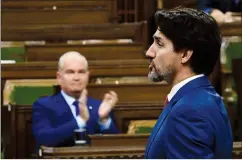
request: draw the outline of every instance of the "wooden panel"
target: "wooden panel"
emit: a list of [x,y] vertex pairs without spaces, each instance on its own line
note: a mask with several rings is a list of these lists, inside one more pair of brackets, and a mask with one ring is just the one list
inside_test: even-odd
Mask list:
[[[67,25],[62,23],[59,25],[20,25],[21,24],[16,25],[6,26],[3,22],[2,29],[2,41],[22,41],[35,40],[58,41],[74,40],[93,39],[131,39],[135,41],[143,44],[147,46],[146,40],[147,38],[147,24],[144,20],[143,22],[136,23],[114,24],[107,23],[105,24],[84,24],[80,25],[79,22],[77,24]],[[93,20],[89,16],[88,19]],[[62,20],[63,18],[59,19]]]
[[101,135],[103,136],[97,135],[90,135],[91,143],[92,146],[97,146],[95,147],[102,146],[129,146],[129,147],[137,145],[146,145],[149,135],[150,134],[135,135],[123,134],[113,135],[109,134],[111,135]]
[[[129,141],[132,141],[137,143],[136,145],[132,145],[132,147],[126,144],[118,146],[114,145],[106,146],[94,146],[92,145],[84,147],[83,146],[67,147],[53,148],[55,147],[46,147],[42,146],[42,152],[43,158],[49,158],[47,159],[54,158],[101,158],[99,159],[108,158],[123,158],[128,159],[133,158],[137,159],[140,158],[144,158],[145,148],[145,144],[140,144],[139,141],[144,141],[148,139],[148,135],[143,135],[142,137],[138,136],[133,137],[135,136],[130,137],[130,135],[122,135],[117,137],[117,140],[115,135],[109,135],[111,136],[103,137],[99,137],[107,140],[107,138],[111,139],[113,142],[112,144],[118,143],[120,138],[127,139],[133,139]],[[233,145],[233,158],[241,158],[242,156],[242,142],[234,142]],[[91,140],[95,140],[93,136]]]
[[109,22],[110,17],[108,12],[104,10],[100,9],[83,9],[79,8],[77,9],[73,9],[41,10],[2,10],[2,24],[7,26],[12,25],[17,25],[30,24],[34,25],[53,24],[83,24],[88,23],[92,24],[105,23]]
[[[103,61],[99,60],[101,61],[89,61],[89,69],[91,73],[91,79],[96,77],[129,76],[147,76],[148,74],[148,60],[107,60]],[[8,79],[33,79],[40,78],[38,79],[44,78],[42,79],[51,78],[56,78],[57,64],[57,62],[23,62],[25,63],[7,64],[3,64],[1,65],[2,69],[2,78],[3,80]]]
[[26,60],[29,61],[58,61],[60,56],[64,53],[68,51],[75,51],[79,52],[87,58],[87,60],[106,60],[127,59],[140,59],[145,58],[145,55],[144,50],[142,44],[114,44],[92,45],[78,45],[58,44],[49,44],[45,45],[27,45],[26,48]]
[[234,22],[232,23],[228,23],[220,24],[220,28],[222,36],[241,36],[242,34],[242,29],[241,25],[242,27],[242,22]]
[[104,94],[108,92],[110,90],[114,90],[119,96],[119,101],[120,103],[135,102],[155,102],[164,100],[166,96],[169,92],[171,88],[169,85],[163,84],[123,84],[115,85],[111,84],[109,85],[95,84],[91,84],[87,86],[88,90],[88,95],[95,98],[99,99],[103,99]]
[[116,0],[106,0],[102,1],[94,0],[85,0],[81,1],[73,0],[70,1],[66,0],[59,0],[47,1],[48,0],[41,1],[43,0],[27,1],[25,0],[20,2],[18,1],[3,1],[2,6],[2,21],[4,25],[15,24],[19,25],[20,24],[33,24],[37,25],[42,24],[71,24],[94,23],[100,23],[111,22],[115,17],[117,20],[116,5]]
[[16,115],[15,108],[14,108],[10,111],[8,110],[8,106],[6,106],[1,108],[1,123],[2,129],[1,133],[2,145],[1,144],[2,149],[4,152],[4,157],[9,158],[14,158],[16,154],[16,149],[17,151],[16,145],[17,141],[16,140],[17,135],[16,134],[16,119],[15,113]]
[[129,148],[125,146],[111,146],[97,147],[93,146],[83,147],[73,147],[69,148],[65,147],[63,148],[59,148],[43,147],[44,152],[42,158],[46,158],[48,159],[55,158],[59,159],[64,158],[72,159],[70,158],[80,159],[78,158],[91,159],[122,159],[120,158],[129,159],[137,159],[144,158],[145,147],[144,145],[140,146],[137,145],[130,147]]
[[153,102],[142,102],[144,103],[135,102],[124,104],[126,103],[119,103],[114,109],[114,115],[117,126],[121,132],[122,133],[127,133],[129,124],[133,120],[156,120],[159,116],[163,110],[163,98],[161,101]]
[[110,12],[116,8],[112,8],[112,3],[116,3],[115,0],[101,0],[103,1],[97,0],[54,0],[31,0],[33,1],[21,0],[16,1],[12,0],[5,0],[1,3],[2,9],[28,9],[32,8],[39,9],[53,9],[54,5],[56,8],[57,9],[70,8],[100,8],[109,10]]

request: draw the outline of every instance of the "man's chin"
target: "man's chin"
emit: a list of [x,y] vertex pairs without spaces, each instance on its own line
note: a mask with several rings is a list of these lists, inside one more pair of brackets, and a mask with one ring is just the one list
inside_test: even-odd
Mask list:
[[154,82],[160,82],[164,80],[163,77],[158,75],[154,73],[149,73],[148,76],[149,79]]
[[72,90],[71,93],[72,96],[76,98],[79,98],[81,94],[81,91],[79,90]]
[[80,89],[75,89],[71,91],[74,93],[81,93],[83,91]]

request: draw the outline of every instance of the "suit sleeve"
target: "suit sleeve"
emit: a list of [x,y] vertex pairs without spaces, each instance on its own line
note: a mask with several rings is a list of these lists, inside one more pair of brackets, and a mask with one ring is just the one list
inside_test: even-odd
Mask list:
[[169,119],[169,124],[170,125],[165,128],[167,131],[165,136],[165,140],[166,156],[168,158],[176,159],[177,158],[181,159],[186,158],[190,158],[194,159],[199,158],[211,158],[215,155],[213,155],[213,151],[211,149],[214,141],[213,130],[210,123],[209,123],[197,113],[189,113],[183,112],[182,114],[172,115]]
[[72,136],[74,130],[78,128],[77,122],[76,121],[74,117],[73,120],[72,120],[58,127],[53,127],[50,120],[52,117],[50,112],[49,109],[42,104],[38,101],[36,101],[33,105],[33,114],[32,118],[33,122],[32,130],[33,128],[33,133],[37,142],[41,145],[50,146],[54,146],[68,138]]
[[101,131],[103,134],[118,134],[119,132],[115,124],[114,123],[114,119],[113,112],[111,112],[110,115],[111,120],[111,124],[110,124],[109,128],[105,129]]

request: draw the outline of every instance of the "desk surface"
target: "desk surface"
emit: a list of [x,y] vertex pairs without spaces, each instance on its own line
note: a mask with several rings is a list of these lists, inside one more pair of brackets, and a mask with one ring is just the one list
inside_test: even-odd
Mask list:
[[[144,158],[145,147],[148,139],[149,134],[139,135],[133,135],[121,134],[119,135],[106,135],[102,136],[98,135],[90,136],[92,143],[90,146],[84,146],[62,147],[58,148],[52,147],[47,147],[43,146],[41,147],[41,151],[40,153],[43,158]],[[234,142],[233,145],[233,158],[242,158],[242,142]]]

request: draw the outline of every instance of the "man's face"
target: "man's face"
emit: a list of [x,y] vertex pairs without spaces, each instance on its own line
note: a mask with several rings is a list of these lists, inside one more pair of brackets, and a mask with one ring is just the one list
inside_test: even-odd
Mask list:
[[157,30],[153,37],[154,37],[154,41],[146,53],[146,55],[150,60],[149,72],[148,76],[152,81],[157,82],[165,80],[169,83],[172,79],[176,73],[180,63],[179,54],[174,51],[173,43],[161,32]]
[[69,57],[64,60],[63,66],[61,70],[57,72],[57,78],[58,82],[62,89],[64,91],[71,96],[73,96],[78,97],[82,91],[87,86],[89,77],[89,72],[88,72],[86,64],[85,65],[84,60],[79,57]]

